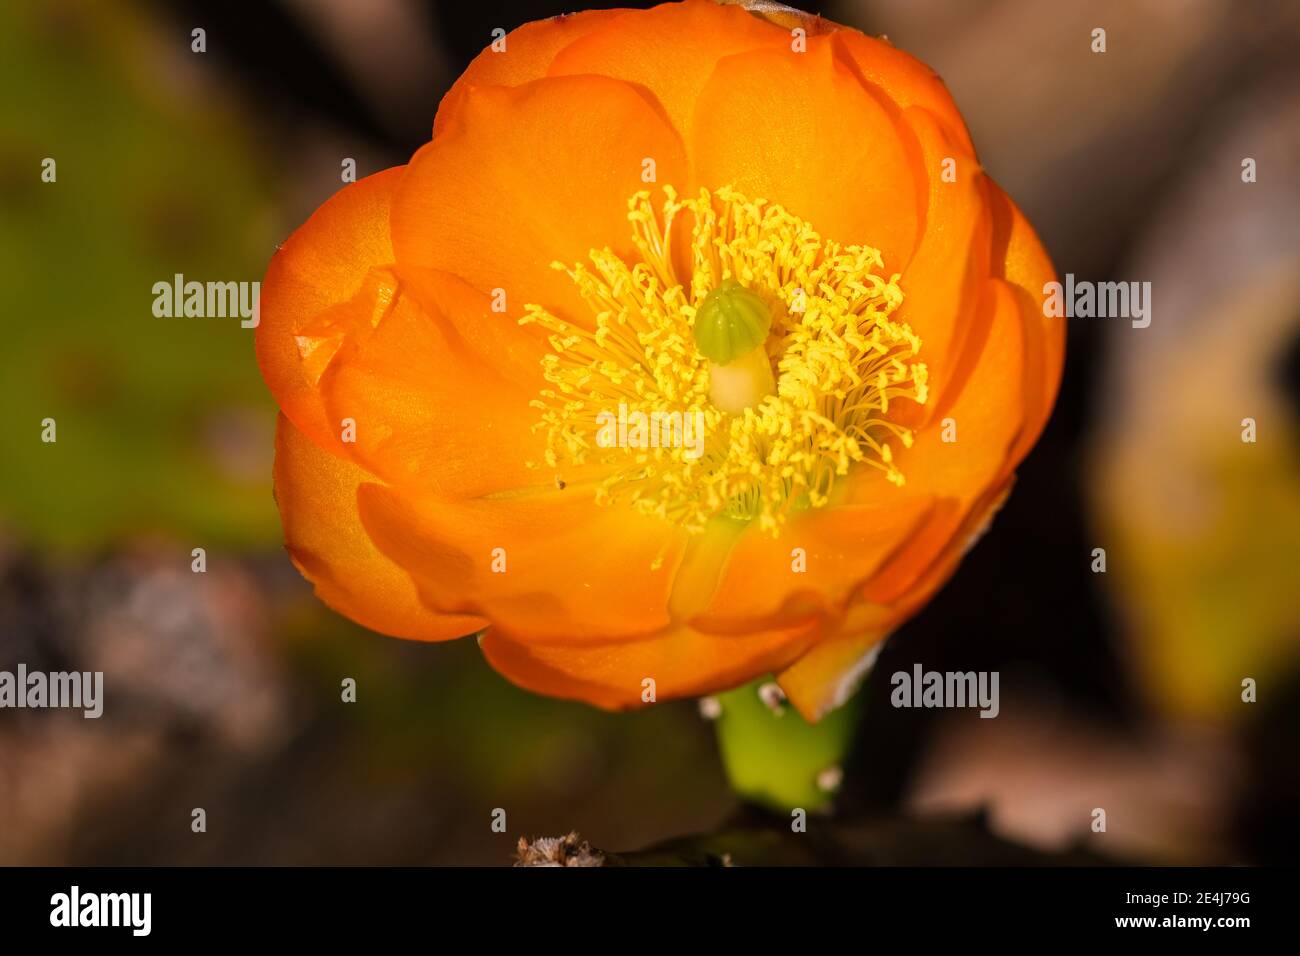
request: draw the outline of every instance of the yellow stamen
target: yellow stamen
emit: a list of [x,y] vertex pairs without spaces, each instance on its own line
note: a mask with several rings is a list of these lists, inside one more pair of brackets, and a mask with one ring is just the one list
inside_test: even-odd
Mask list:
[[[894,484],[903,484],[889,440],[911,447],[912,431],[887,417],[893,399],[926,402],[926,367],[915,359],[922,344],[906,324],[890,318],[904,299],[895,274],[887,280],[874,271],[884,267],[878,250],[823,240],[808,223],[775,206],[725,188],[684,201],[669,186],[659,215],[644,191],[629,200],[629,219],[640,260],[630,266],[607,248],[590,252],[591,266],[553,264],[570,275],[595,318],[579,323],[563,320],[533,304],[522,321],[548,330],[552,353],[543,359],[543,374],[550,385],[534,403],[547,436],[546,463],[551,467],[602,465],[598,501],[629,500],[638,509],[700,532],[716,516],[753,521],[774,535],[793,509],[826,505],[835,481],[857,463],[880,469]],[[620,410],[625,417],[643,416],[655,440],[610,444],[597,438]],[[770,331],[755,340],[753,327],[726,323],[753,310],[758,299],[769,305]],[[692,217],[690,248],[679,252],[672,247],[675,219],[684,210]],[[703,425],[703,439],[691,447],[689,422]],[[708,361],[703,347],[730,361]],[[680,276],[678,264],[689,260],[689,275]],[[731,309],[720,314],[714,307],[720,300]]]

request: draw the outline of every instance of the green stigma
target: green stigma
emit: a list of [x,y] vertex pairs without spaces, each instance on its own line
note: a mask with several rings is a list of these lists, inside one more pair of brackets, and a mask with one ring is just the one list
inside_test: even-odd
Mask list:
[[767,339],[772,323],[771,308],[765,299],[729,277],[719,286],[708,293],[696,312],[694,324],[694,338],[699,352],[712,363],[724,366],[753,351]]
[[772,324],[772,310],[766,299],[732,279],[726,279],[706,296],[696,312],[693,333],[698,350],[709,362],[710,398],[716,407],[731,414],[740,414],[776,392],[775,378],[764,346]]

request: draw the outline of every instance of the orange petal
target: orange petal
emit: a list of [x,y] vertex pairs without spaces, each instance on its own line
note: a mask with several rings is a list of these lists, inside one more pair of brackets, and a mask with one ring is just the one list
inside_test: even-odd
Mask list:
[[734,547],[712,568],[693,568],[696,574],[711,574],[716,583],[708,602],[690,624],[708,632],[738,633],[762,627],[783,625],[816,611],[838,615],[853,594],[921,523],[933,504],[927,496],[917,494],[899,503],[883,500],[879,503],[813,509],[794,516],[776,539],[752,525],[736,538]]
[[[1023,391],[1024,342],[1018,301],[1007,284],[990,278],[984,284],[979,297],[981,312],[988,315],[987,330],[962,391],[945,415],[955,426],[955,441],[944,442],[944,420],[937,420],[917,434],[913,448],[900,451],[896,459],[907,480],[900,498],[919,493],[938,496],[940,502],[925,526],[910,538],[901,552],[861,592],[868,602],[891,604],[938,553],[948,546],[974,505],[992,487],[1001,485],[1016,463],[1011,454],[1024,422]],[[889,485],[870,475],[872,481],[853,484],[852,496],[871,499],[889,492]],[[874,494],[871,483],[880,488]]]
[[918,191],[925,183],[916,179],[903,136],[886,111],[841,62],[834,57],[830,37],[810,37],[806,53],[763,50],[720,59],[697,104],[690,146],[698,183],[710,189],[729,184],[753,198],[767,198],[806,220],[823,236],[844,243],[862,243],[882,250],[886,272],[901,271],[916,242]]
[[811,645],[824,625],[819,618],[789,628],[759,632],[740,637],[717,637],[682,627],[648,640],[577,647],[540,647],[493,628],[479,641],[489,663],[511,681],[533,691],[556,697],[581,700],[608,709],[629,709],[645,706],[646,679],[653,679],[655,701],[702,695],[735,686],[780,669]]
[[960,359],[972,369],[963,379],[960,392],[945,412],[955,427],[955,441],[944,442],[944,422],[938,419],[916,433],[911,449],[895,448],[895,459],[906,480],[903,488],[893,488],[878,471],[866,470],[846,485],[844,504],[891,502],[897,505],[912,495],[934,495],[970,502],[1010,468],[1009,452],[1024,422],[1023,388],[1024,342],[1019,304],[1009,285],[997,279],[986,279],[973,290],[979,319],[980,339],[969,343],[973,353]]
[[527,23],[507,34],[504,49],[497,51],[490,44],[471,62],[440,103],[434,123],[435,136],[457,113],[469,88],[486,85],[517,86],[544,77],[557,53],[592,30],[629,12],[622,9],[586,11],[558,16]]
[[285,415],[323,447],[338,444],[338,430],[329,420],[315,388],[320,375],[339,346],[347,328],[335,321],[334,310],[349,301],[364,284],[371,268],[394,260],[388,231],[390,200],[405,167],[397,167],[365,178],[338,191],[281,245],[270,264],[260,292],[260,321],[255,334],[257,358],[265,380]]
[[357,488],[372,477],[352,463],[321,450],[282,414],[278,421],[274,481],[289,554],[298,570],[315,585],[316,595],[331,608],[373,630],[394,636],[424,640],[445,640],[482,630],[487,621],[473,616],[440,615],[430,612],[419,600],[411,578],[376,549],[362,527],[357,512]]
[[[757,18],[737,6],[722,6],[710,0],[689,0],[685,3],[670,3],[605,21],[562,50],[550,65],[549,75],[599,74],[619,78],[645,87],[658,99],[672,125],[684,136],[690,129],[698,98],[720,57],[762,48],[790,50],[790,33]],[[675,184],[685,192],[688,183]]]
[[868,673],[888,630],[874,629],[856,633],[851,637],[831,638],[820,643],[788,667],[777,674],[777,681],[794,707],[808,722],[817,722],[828,713],[848,701]]
[[413,575],[425,603],[442,612],[482,615],[505,629],[528,636],[529,641],[584,642],[642,638],[667,628],[669,588],[684,545],[685,532],[657,518],[644,516],[622,506],[597,507],[592,489],[579,486],[459,501],[409,495],[377,485],[366,485],[359,493],[362,522],[378,548]]
[[460,350],[473,356],[529,392],[530,400],[546,384],[541,372],[542,358],[552,352],[545,332],[535,324],[521,326],[517,319],[494,310],[491,297],[479,292],[460,277],[441,271],[424,269],[406,270],[398,268],[404,289],[416,298],[428,314],[436,318],[448,336]]
[[[915,254],[902,271],[901,286],[905,297],[896,317],[908,323],[922,341],[919,357],[928,368],[931,396],[921,415],[924,419],[942,417],[962,386],[959,362],[970,335],[978,329],[979,283],[990,274],[989,260],[992,231],[982,172],[975,158],[953,141],[935,115],[915,106],[904,111],[904,119],[917,138],[928,179],[924,233]],[[954,160],[955,181],[943,181],[944,160]]]
[[[545,449],[542,437],[532,432],[537,413],[528,406],[541,379],[533,366],[535,382],[512,380],[481,359],[447,323],[427,314],[393,272],[376,284],[374,294],[358,296],[353,304],[359,315],[375,317],[362,325],[366,332],[349,335],[319,383],[332,422],[352,421],[354,439],[344,446],[358,463],[387,482],[415,487],[421,492],[457,497],[495,493],[544,483],[550,479],[526,465],[529,459],[540,460]],[[471,291],[457,297],[457,320],[469,333],[502,316],[491,314],[487,298]]]
[[879,90],[901,109],[915,106],[924,108],[934,115],[945,128],[947,135],[967,153],[974,154],[974,148],[964,121],[942,79],[928,66],[909,54],[897,49],[886,40],[870,37],[850,28],[843,28],[832,34],[837,54],[850,63],[861,80]]
[[506,299],[503,320],[518,319],[527,303],[543,304],[569,320],[591,326],[595,321],[569,277],[551,267],[552,262],[588,262],[589,251],[607,246],[629,259],[634,255],[626,204],[634,193],[651,187],[642,180],[643,161],[653,159],[659,183],[682,182],[686,169],[682,143],[650,102],[629,84],[602,76],[546,78],[517,88],[481,87],[469,89],[455,120],[416,153],[394,199],[392,234],[400,271],[436,269],[458,275],[483,294],[500,288]]
[[993,260],[994,274],[1002,276],[1016,288],[1026,335],[1027,373],[1025,387],[1027,419],[1017,444],[1016,457],[1023,457],[1037,440],[1051,412],[1062,374],[1066,337],[1066,322],[1064,318],[1046,316],[1043,309],[1045,284],[1056,280],[1056,272],[1039,238],[1017,205],[991,180],[988,184],[995,226]]

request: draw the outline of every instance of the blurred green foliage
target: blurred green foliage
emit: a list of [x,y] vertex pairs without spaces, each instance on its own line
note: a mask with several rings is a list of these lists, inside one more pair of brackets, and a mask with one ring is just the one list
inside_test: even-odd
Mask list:
[[[675,702],[633,713],[606,713],[583,704],[543,697],[512,685],[489,667],[471,638],[433,645],[377,637],[308,600],[276,623],[291,669],[335,737],[330,752],[340,775],[362,774],[368,793],[437,792],[429,808],[451,804],[474,816],[467,838],[494,840],[487,828],[489,809],[504,805],[510,812],[510,832],[517,836],[559,832],[577,825],[573,817],[582,816],[584,830],[620,845],[634,845],[670,819],[685,830],[713,825],[732,806],[707,726],[691,701]],[[357,680],[357,703],[339,704],[343,675]]]
[[[268,474],[274,408],[261,383],[253,356],[253,333],[234,318],[158,318],[153,315],[153,284],[179,273],[200,281],[258,281],[274,248],[269,187],[236,114],[225,111],[211,89],[187,97],[186,88],[202,82],[187,65],[188,38],[168,36],[166,45],[135,9],[115,2],[0,5],[0,185],[0,278],[7,293],[0,364],[1,525],[43,549],[82,553],[126,534],[168,533],[211,545],[245,547],[274,543],[279,533]],[[42,443],[42,420],[57,421],[57,442]],[[42,182],[42,162],[56,160],[57,181]],[[158,75],[176,75],[176,84],[160,85]],[[220,190],[195,186],[220,182]]]

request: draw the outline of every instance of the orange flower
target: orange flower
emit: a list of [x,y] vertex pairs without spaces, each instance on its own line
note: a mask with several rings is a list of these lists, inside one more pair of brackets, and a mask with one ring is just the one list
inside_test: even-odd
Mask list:
[[266,274],[257,344],[260,367],[281,408],[274,482],[290,555],[327,604],[372,630],[436,641],[478,631],[489,663],[519,685],[618,709],[670,697],[705,694],[773,672],[801,713],[814,720],[846,697],[882,639],[935,593],[1008,492],[1015,468],[1041,432],[1058,388],[1064,327],[1044,318],[1038,295],[1054,270],[1022,213],[981,170],[962,119],[937,76],[887,43],[812,17],[690,0],[643,11],[595,11],[525,25],[476,59],[442,102],[431,139],[409,162],[342,189],[284,244]]

